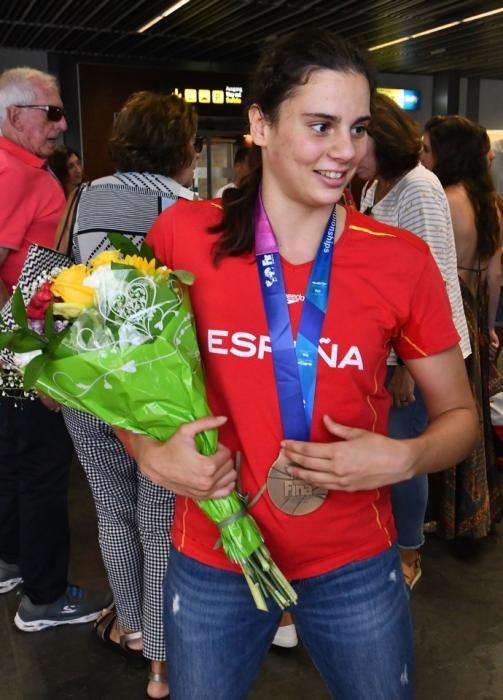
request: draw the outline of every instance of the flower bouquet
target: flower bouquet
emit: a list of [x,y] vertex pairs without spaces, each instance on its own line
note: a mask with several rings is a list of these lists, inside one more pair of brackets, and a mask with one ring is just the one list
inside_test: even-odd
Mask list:
[[[30,244],[24,264],[16,286],[20,291],[26,304],[42,282],[52,274],[56,274],[60,270],[71,265],[71,260],[66,256],[52,249],[36,244]],[[5,348],[0,348],[0,396],[9,397],[21,402],[25,400],[35,400],[37,396],[35,391],[25,391],[23,384],[23,379],[14,362],[13,352]],[[12,315],[12,296],[0,310],[0,331],[9,331],[17,327]]]
[[[159,263],[144,243],[139,251],[126,237],[111,233],[109,237],[116,250],[105,251],[84,265],[75,265],[40,279],[26,307],[19,289],[15,290],[12,300],[12,314],[17,325],[16,329],[0,333],[0,345],[13,351],[27,390],[33,388],[66,406],[87,412],[114,426],[165,441],[184,423],[209,415],[202,369],[188,287],[193,281],[193,275],[185,271],[172,271]],[[199,505],[220,530],[220,541],[228,558],[241,567],[258,608],[268,610],[264,599],[270,595],[282,609],[296,602],[296,593],[272,560],[257,525],[247,511],[244,497],[235,491],[225,498],[199,501]],[[197,448],[203,455],[211,455],[217,450],[217,431],[209,430],[196,435]]]

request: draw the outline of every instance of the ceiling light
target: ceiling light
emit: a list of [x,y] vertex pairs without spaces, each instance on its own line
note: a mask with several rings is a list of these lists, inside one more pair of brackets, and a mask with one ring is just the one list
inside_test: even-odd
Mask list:
[[393,45],[404,42],[411,38],[411,37],[407,36],[406,37],[402,37],[402,38],[391,41],[369,48],[368,51],[373,51]]
[[410,38],[416,38],[420,37],[440,31],[459,25],[462,22],[456,21],[443,25],[421,32],[413,34]]
[[374,51],[420,37],[447,29],[456,26],[460,24],[477,20],[503,12],[503,7],[501,7],[490,11],[472,16],[464,19],[443,25],[408,36],[403,37],[398,39],[380,44],[369,48],[368,51],[370,52]]
[[191,0],[177,0],[179,1],[169,7],[161,14],[157,16],[138,29],[138,33],[142,33],[159,22],[166,17],[173,13],[178,9],[187,4]]
[[490,11],[469,17],[460,21],[464,22],[468,22],[483,18],[489,16],[503,12],[503,7]]

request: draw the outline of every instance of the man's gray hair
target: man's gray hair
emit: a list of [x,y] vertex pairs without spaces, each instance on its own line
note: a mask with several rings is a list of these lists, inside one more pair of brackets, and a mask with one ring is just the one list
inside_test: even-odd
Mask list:
[[28,67],[21,67],[5,70],[0,75],[0,135],[7,113],[7,107],[14,105],[33,104],[36,96],[35,91],[35,86],[37,83],[49,88],[54,88],[59,91],[57,79],[53,75]]

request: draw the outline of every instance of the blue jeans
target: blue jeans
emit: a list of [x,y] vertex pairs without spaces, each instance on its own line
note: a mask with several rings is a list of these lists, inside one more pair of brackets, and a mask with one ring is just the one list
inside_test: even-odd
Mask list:
[[[423,527],[428,497],[428,484],[427,475],[419,475],[410,480],[393,485],[391,492],[393,512],[398,535],[398,545],[405,549],[417,549],[424,544]],[[415,402],[407,406],[401,407],[391,407],[388,424],[388,433],[390,437],[397,439],[409,439],[419,437],[424,431],[428,422],[428,414],[421,394],[417,388],[414,390]],[[389,367],[386,384],[390,381],[394,367]]]
[[[291,610],[299,635],[334,698],[339,700],[411,700],[414,696],[414,662],[413,639],[408,596],[401,572],[397,548],[393,547],[372,558],[352,563],[326,574],[293,582],[299,601]],[[271,601],[268,613],[257,610],[243,576],[205,565],[172,550],[164,587],[164,615],[168,669],[172,700],[245,700],[270,646],[281,617],[281,610]],[[292,674],[290,696],[295,697],[295,674]]]

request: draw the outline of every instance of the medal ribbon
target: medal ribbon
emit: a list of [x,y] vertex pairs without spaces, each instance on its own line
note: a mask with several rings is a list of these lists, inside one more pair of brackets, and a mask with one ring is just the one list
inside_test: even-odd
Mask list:
[[255,240],[257,265],[270,337],[273,364],[284,437],[289,439],[309,441],[314,403],[319,343],[328,302],[330,274],[333,254],[336,223],[336,211],[334,207],[326,226],[311,272],[303,305],[296,344],[293,339],[278,245],[259,192],[256,207]]

